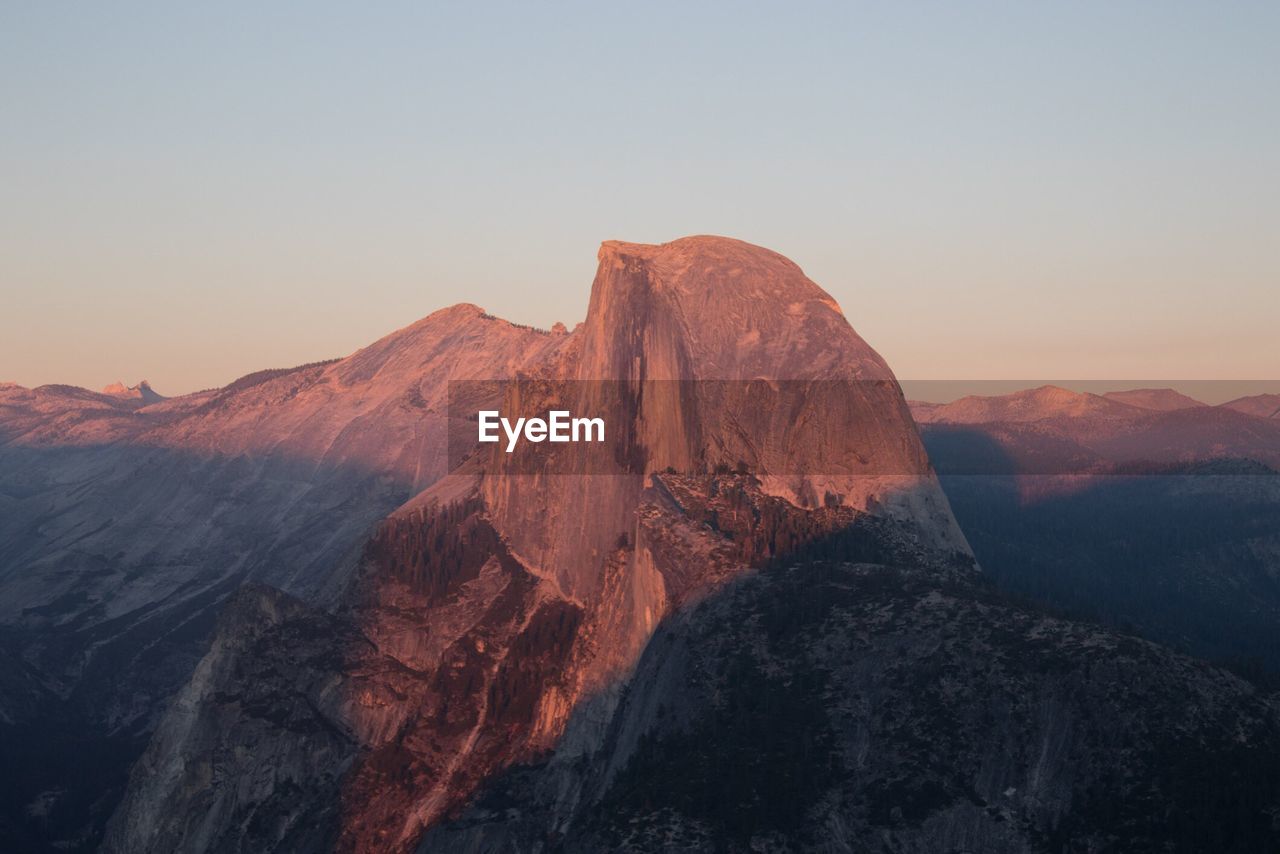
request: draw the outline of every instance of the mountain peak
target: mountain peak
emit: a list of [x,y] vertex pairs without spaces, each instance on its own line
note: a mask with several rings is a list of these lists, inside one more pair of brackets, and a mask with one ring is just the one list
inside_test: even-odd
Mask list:
[[[795,264],[772,251],[725,237],[693,237],[656,245],[608,241],[602,244],[588,311],[565,375],[583,383],[570,391],[589,409],[629,441],[646,472],[694,472],[733,468],[758,474],[765,492],[804,509],[822,506],[825,501],[911,520],[928,529],[930,540],[956,551],[968,550],[936,483],[893,374],[882,358],[856,333],[833,300]],[[609,479],[567,479],[553,497],[539,480],[494,478],[485,482],[494,527],[510,540],[513,549],[543,567],[554,567],[559,588],[586,600],[595,594],[604,575],[599,556],[609,554],[621,534],[632,535],[639,492],[626,492]],[[596,381],[618,381],[635,394],[608,395]],[[611,451],[600,456],[610,465],[619,459]]]
[[1090,396],[1086,393],[1078,392],[1052,384],[1046,384],[1024,391],[1016,392],[1011,396],[1029,398],[1041,401],[1052,402],[1074,402],[1086,399]]
[[154,391],[148,381],[144,379],[134,386],[127,386],[122,382],[118,381],[103,388],[101,393],[123,399],[139,401],[144,405],[161,401],[168,398]]
[[610,257],[632,257],[647,260],[663,260],[668,261],[718,258],[746,260],[751,258],[764,259],[784,265],[800,273],[800,268],[791,260],[772,250],[734,238],[714,235],[692,235],[659,244],[637,243],[619,240],[607,240],[602,242],[598,255],[600,260]]
[[783,379],[861,377],[889,378],[887,366],[850,327],[837,303],[795,264],[776,252],[732,238],[696,235],[657,245],[610,241],[602,243],[584,333],[584,363],[593,378],[625,378],[640,370],[648,379]]
[[1093,394],[1073,391],[1056,385],[1047,384],[1038,387],[996,396],[966,396],[948,404],[915,408],[915,416],[919,422],[978,423],[1008,422],[1025,423],[1060,417],[1122,419],[1138,413],[1134,406]]

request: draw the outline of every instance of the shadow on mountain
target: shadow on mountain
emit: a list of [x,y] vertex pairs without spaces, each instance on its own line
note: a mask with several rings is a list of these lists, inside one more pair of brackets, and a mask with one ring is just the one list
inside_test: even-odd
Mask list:
[[141,753],[170,696],[187,681],[206,650],[221,604],[246,581],[260,580],[294,592],[312,602],[326,602],[343,588],[362,544],[377,521],[409,497],[413,483],[345,463],[340,465],[267,453],[233,456],[122,444],[78,447],[0,447],[0,723],[0,767],[4,768],[0,806],[0,849],[30,851],[96,849],[106,821],[122,794],[130,766]]
[[1272,698],[1223,671],[1136,638],[1057,618],[1016,602],[962,566],[919,554],[901,528],[876,521],[737,577],[693,606],[664,620],[648,643],[598,744],[585,748],[574,737],[583,711],[551,755],[493,779],[471,805],[428,833],[418,851],[499,851],[975,850],[999,852],[1100,850],[1123,839],[1125,850],[1259,851],[1280,845],[1275,816],[1280,808],[1280,722]]
[[[545,710],[557,708],[575,655],[597,653],[586,630],[608,624],[601,614],[583,616],[514,557],[474,501],[398,513],[365,548],[366,570],[382,581],[333,614],[261,585],[244,586],[223,613],[215,642],[134,772],[133,805],[112,826],[111,851],[134,839],[152,839],[158,849],[355,849],[418,810],[430,816],[421,851],[741,850],[746,847],[1022,851],[1094,850],[1121,838],[1133,849],[1263,851],[1277,843],[1274,816],[1280,807],[1280,731],[1273,699],[1232,675],[1136,638],[1056,618],[1008,599],[961,556],[927,548],[910,523],[829,507],[801,510],[758,492],[750,475],[665,476],[654,529],[670,532],[683,568],[723,552],[724,564],[760,566],[717,577],[660,621],[634,664],[608,685],[578,696],[558,737],[545,741]],[[385,851],[411,848],[421,831],[406,838],[383,837]],[[697,536],[715,540],[715,550],[695,548]]]
[[1246,459],[1220,458],[1178,462],[1105,462],[1059,438],[1003,435],[1001,428],[929,425],[921,432],[953,510],[985,572],[1004,589],[1070,615],[1097,620],[1203,658],[1218,661],[1251,678],[1274,680],[1280,673],[1280,478],[1272,468]]

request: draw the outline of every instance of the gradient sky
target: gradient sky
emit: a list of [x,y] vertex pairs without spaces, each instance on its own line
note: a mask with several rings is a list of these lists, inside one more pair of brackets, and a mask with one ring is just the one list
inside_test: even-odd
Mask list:
[[601,239],[658,242],[697,232],[736,236],[785,253],[838,299],[853,324],[904,378],[1115,377],[1270,379],[1280,374],[1280,3],[632,4],[30,3],[0,4],[0,380],[99,386],[146,377],[164,394],[220,385],[250,371],[343,355],[440,307],[467,300],[512,320],[543,326],[582,319]]

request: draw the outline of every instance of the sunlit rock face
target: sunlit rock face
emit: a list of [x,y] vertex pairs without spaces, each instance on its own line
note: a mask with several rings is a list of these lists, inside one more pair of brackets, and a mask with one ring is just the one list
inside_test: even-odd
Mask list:
[[[634,514],[645,474],[672,469],[682,472],[746,469],[760,477],[766,489],[807,508],[829,501],[928,521],[926,529],[940,546],[965,548],[932,476],[901,393],[887,365],[852,329],[833,300],[787,259],[759,247],[726,238],[696,237],[656,246],[609,241],[602,246],[587,317],[572,357],[548,373],[576,380],[583,398],[573,410],[603,414],[613,430],[626,434],[627,457],[639,456],[633,482],[622,484],[611,478],[490,477],[483,486],[497,524],[518,552],[554,573],[567,594],[590,597],[602,578],[601,561],[617,538],[634,532]],[[609,471],[590,456],[610,449],[589,449],[576,454],[580,475]]]

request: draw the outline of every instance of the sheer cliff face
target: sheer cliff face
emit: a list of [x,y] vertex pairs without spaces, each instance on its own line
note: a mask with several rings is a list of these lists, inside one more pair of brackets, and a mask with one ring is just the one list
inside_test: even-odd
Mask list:
[[967,550],[937,486],[898,385],[887,365],[853,330],[834,301],[790,261],[766,249],[726,238],[692,237],[657,246],[609,241],[601,248],[586,321],[580,329],[575,354],[556,374],[577,380],[578,411],[604,415],[611,429],[627,436],[630,481],[597,476],[611,468],[592,459],[593,448],[577,452],[581,467],[575,477],[491,477],[484,486],[495,522],[520,553],[553,574],[567,595],[593,597],[603,576],[601,570],[614,541],[635,534],[635,513],[647,474],[672,469],[679,471],[747,470],[759,476],[766,490],[807,508],[830,502],[913,518],[935,546]]
[[[853,330],[834,301],[786,258],[751,245],[719,238],[690,238],[659,246],[610,242],[603,245],[582,342],[581,380],[614,379],[634,383],[639,401],[632,416],[648,470],[742,467],[772,479],[804,503],[804,476],[926,475],[929,468],[900,391],[888,366]],[[841,500],[865,506],[876,485],[847,479],[834,490]]]
[[884,361],[852,330],[834,300],[805,276],[798,266],[778,254],[738,241],[722,238],[692,237],[657,246],[613,241],[603,243],[583,334],[583,377],[604,379],[695,379],[718,380],[837,378],[893,379]]

